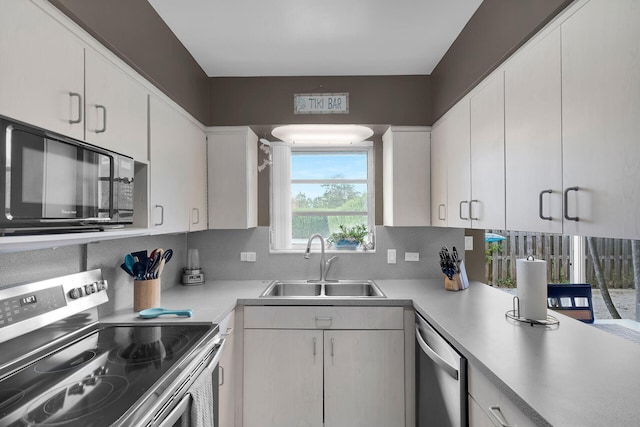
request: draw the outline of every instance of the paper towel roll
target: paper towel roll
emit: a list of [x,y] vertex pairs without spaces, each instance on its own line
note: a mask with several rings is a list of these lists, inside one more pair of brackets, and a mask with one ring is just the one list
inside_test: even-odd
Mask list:
[[527,319],[536,320],[545,320],[547,317],[547,286],[546,261],[542,260],[528,259],[517,259],[516,262],[517,295],[519,299],[519,303],[520,311],[519,316]]

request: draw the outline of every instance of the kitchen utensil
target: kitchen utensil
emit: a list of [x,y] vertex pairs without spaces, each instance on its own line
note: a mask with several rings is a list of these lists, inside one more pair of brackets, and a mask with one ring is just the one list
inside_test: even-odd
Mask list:
[[141,251],[133,252],[130,254],[138,258],[138,261],[144,263],[147,258],[148,260],[148,254],[146,250]]
[[130,254],[126,254],[124,258],[124,263],[127,268],[131,273],[129,274],[133,274],[133,266],[135,263],[136,262],[134,257],[133,255],[129,253]]
[[144,318],[155,318],[162,315],[167,315],[172,314],[180,316],[192,317],[192,310],[188,309],[171,310],[157,307],[158,308],[152,308],[143,310],[139,312],[139,317]]
[[125,263],[122,263],[119,267],[129,275],[133,277],[135,277],[132,271],[127,267]]
[[173,255],[173,253],[172,249],[167,249],[162,256],[162,257],[165,261],[165,263],[168,263],[171,259]]
[[162,258],[159,263],[154,274],[153,275],[154,278],[159,278],[161,275],[164,268],[166,262],[164,258]]
[[146,268],[142,262],[135,262],[133,266],[132,271],[134,275],[138,280],[142,280],[144,277],[146,272]]
[[160,262],[161,258],[160,256],[156,256],[151,259],[149,266],[147,268],[145,276],[148,279],[153,278],[153,276],[157,270],[157,268]]

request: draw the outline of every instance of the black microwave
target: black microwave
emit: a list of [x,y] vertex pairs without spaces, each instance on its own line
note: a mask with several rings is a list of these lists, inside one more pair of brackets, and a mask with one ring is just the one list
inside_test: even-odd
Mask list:
[[21,122],[0,116],[0,166],[4,172],[0,177],[2,213],[0,217],[0,233],[6,235],[31,233],[100,230],[132,223],[134,199],[134,159]]

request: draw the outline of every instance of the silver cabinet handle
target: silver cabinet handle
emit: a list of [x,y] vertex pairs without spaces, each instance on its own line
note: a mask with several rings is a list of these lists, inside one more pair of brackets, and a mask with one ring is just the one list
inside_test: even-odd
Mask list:
[[441,368],[451,377],[455,380],[459,380],[459,373],[458,369],[450,364],[445,360],[435,351],[426,343],[422,336],[418,325],[416,325],[415,330],[416,338],[420,347],[425,354],[435,363]]
[[477,200],[471,200],[469,203],[469,219],[474,220],[479,220],[479,217],[473,217],[472,215],[472,211],[473,203],[479,203],[479,200],[475,199]]
[[[193,208],[192,211],[192,224],[199,224],[200,220],[199,219],[199,209],[197,208]],[[194,222],[194,213],[196,214],[195,216],[196,220]]]
[[157,205],[159,204],[155,205],[155,208],[159,208],[161,209],[161,213],[160,222],[158,223],[154,223],[154,226],[162,226],[164,222],[164,209],[163,205]]
[[517,427],[517,424],[509,424],[502,413],[500,407],[497,405],[489,407],[490,411],[490,412],[493,417],[497,420],[502,427]]
[[[445,204],[441,204],[439,205],[438,206],[438,219],[443,221],[446,220],[446,208]],[[441,215],[441,213],[444,208],[444,215]]]
[[81,123],[82,119],[82,95],[78,93],[74,92],[69,92],[69,96],[72,98],[75,97],[77,98],[78,112],[78,118],[74,120],[75,119],[69,119],[69,124],[74,124]]
[[96,110],[102,110],[103,120],[103,125],[101,129],[96,129],[95,133],[103,133],[106,131],[107,127],[107,110],[105,106],[101,105],[97,105],[95,106]]
[[315,336],[313,339],[313,356],[315,357],[317,354],[317,339]]
[[543,198],[544,194],[552,194],[552,189],[547,189],[549,190],[544,190],[540,192],[539,197],[539,215],[540,219],[545,220],[549,220],[550,222],[553,218],[550,216],[545,216],[543,213]]
[[330,344],[330,347],[331,357],[333,360],[334,354],[334,338],[331,338],[330,341],[331,346]]
[[463,204],[465,204],[469,205],[469,202],[464,200],[459,203],[459,215],[460,219],[465,220],[469,220],[469,217],[463,217],[462,214],[463,209],[462,208]]
[[579,187],[575,186],[576,187],[570,187],[565,189],[564,196],[564,217],[566,220],[575,221],[579,221],[579,217],[577,216],[569,216],[568,211],[568,193],[571,191],[579,192]]
[[224,384],[224,370],[223,366],[220,365],[219,368],[219,376],[220,374],[219,382],[218,386],[223,386]]

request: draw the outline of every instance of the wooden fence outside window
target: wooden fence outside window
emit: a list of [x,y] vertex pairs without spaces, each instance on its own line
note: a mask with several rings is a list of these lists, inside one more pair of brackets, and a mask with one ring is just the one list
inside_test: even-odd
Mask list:
[[[572,237],[563,235],[527,232],[496,230],[486,231],[504,236],[505,240],[493,243],[485,243],[487,256],[487,280],[489,284],[512,287],[516,285],[516,259],[532,255],[538,259],[543,259],[547,261],[547,275],[549,283],[569,283],[572,247]],[[622,239],[595,238],[606,282],[610,288],[633,288],[633,275],[631,241]],[[586,282],[596,286],[593,264],[585,242],[585,248]]]

